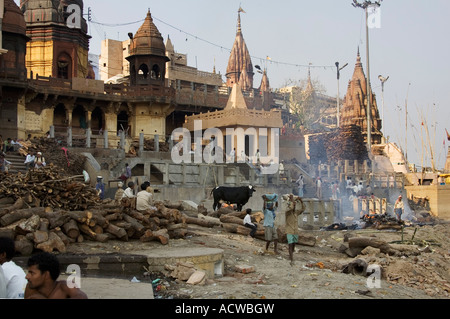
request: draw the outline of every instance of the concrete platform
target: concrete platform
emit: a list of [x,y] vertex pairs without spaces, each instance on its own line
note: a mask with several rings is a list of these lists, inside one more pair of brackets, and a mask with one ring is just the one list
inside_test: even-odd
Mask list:
[[177,262],[192,262],[196,268],[203,270],[207,273],[208,278],[213,278],[216,276],[223,276],[224,271],[223,250],[214,248],[208,248],[172,248],[168,249],[162,248],[153,250],[147,254],[147,259],[149,270],[158,271],[164,270],[164,265],[168,264],[171,265],[176,265]]

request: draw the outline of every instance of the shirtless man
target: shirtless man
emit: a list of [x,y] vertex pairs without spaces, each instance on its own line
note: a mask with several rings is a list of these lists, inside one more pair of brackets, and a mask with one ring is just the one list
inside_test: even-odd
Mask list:
[[56,256],[50,253],[46,253],[44,252],[31,256],[28,261],[28,272],[26,276],[28,283],[25,290],[25,299],[88,299],[87,295],[78,288],[70,288],[65,281],[56,281],[60,274],[60,267],[59,262]]

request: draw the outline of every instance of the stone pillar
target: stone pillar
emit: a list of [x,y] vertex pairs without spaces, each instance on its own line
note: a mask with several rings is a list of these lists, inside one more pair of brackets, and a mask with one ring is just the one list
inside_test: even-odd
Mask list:
[[155,149],[154,147],[155,152],[159,152],[159,136],[160,135],[156,134],[154,136],[154,143]]
[[50,137],[53,138],[55,137],[55,128],[52,124],[50,127]]
[[104,136],[104,148],[109,148],[108,134],[108,130],[105,130],[103,134]]
[[67,134],[67,143],[68,147],[72,147],[72,127],[70,126],[68,126],[67,131],[68,129]]
[[143,152],[144,150],[144,133],[140,133],[139,136],[139,152]]
[[91,129],[89,126],[86,131],[86,147],[89,148],[91,147],[91,138],[92,132],[91,134]]
[[87,123],[87,128],[90,129],[91,129],[92,116],[92,112],[90,111],[86,111]]
[[121,149],[125,149],[125,133],[124,131],[120,131],[120,147]]

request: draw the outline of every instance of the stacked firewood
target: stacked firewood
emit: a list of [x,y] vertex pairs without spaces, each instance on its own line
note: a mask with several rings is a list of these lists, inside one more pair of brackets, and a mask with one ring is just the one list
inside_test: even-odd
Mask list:
[[0,174],[0,236],[7,236],[15,239],[17,251],[24,255],[29,255],[35,249],[64,252],[69,244],[86,240],[104,242],[110,239],[126,241],[133,239],[137,239],[143,242],[157,241],[165,245],[171,238],[184,238],[188,233],[187,224],[191,223],[207,227],[214,227],[217,223],[208,222],[185,214],[179,205],[162,202],[154,202],[154,208],[144,211],[138,211],[127,199],[118,204],[113,199],[99,200],[95,189],[91,186],[60,175],[57,167],[50,165],[44,168],[36,170],[30,170],[26,175],[20,174]]
[[38,138],[35,138],[29,141],[24,141],[20,143],[24,146],[17,151],[22,155],[25,156],[32,150],[34,153],[41,152],[46,161],[47,164],[52,164],[59,167],[68,175],[74,175],[81,174],[83,170],[86,159],[85,156],[74,151],[69,151],[67,147],[67,143],[54,138],[47,138],[42,137]]
[[0,187],[0,198],[5,197],[10,197],[16,200],[23,199],[26,205],[30,207],[47,207],[71,210],[77,210],[84,209],[98,201],[98,197],[95,188],[76,180],[78,178],[82,179],[82,175],[67,176],[64,170],[51,164],[39,169],[31,169],[25,174],[3,174],[0,176],[1,180]]
[[[144,151],[155,151],[155,143],[154,139],[144,139],[144,143],[143,147]],[[159,142],[159,151],[162,152],[169,152],[169,144],[165,142]],[[131,144],[131,146],[133,146],[135,150],[138,150],[139,148],[139,141],[133,141]]]
[[348,125],[340,128],[334,132],[314,135],[309,138],[309,155],[312,163],[320,163],[318,162],[326,163],[332,161],[336,162],[340,160],[364,160],[368,159],[368,153],[360,127],[355,125]]
[[350,125],[348,126],[342,127],[337,131],[329,134],[328,138],[325,141],[325,145],[327,150],[327,154],[328,160],[332,161],[345,160],[364,160],[368,159],[368,153],[360,127],[355,125]]

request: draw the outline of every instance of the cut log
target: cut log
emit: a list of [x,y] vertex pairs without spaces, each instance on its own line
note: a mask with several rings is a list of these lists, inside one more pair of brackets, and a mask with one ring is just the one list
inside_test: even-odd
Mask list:
[[20,234],[25,235],[28,233],[33,232],[39,229],[40,225],[41,219],[38,215],[34,215],[19,224],[15,227],[16,234]]
[[21,219],[27,219],[31,217],[32,215],[37,214],[41,214],[45,213],[45,208],[43,207],[34,207],[36,208],[32,208],[16,210],[3,216],[0,218],[0,222],[1,226],[6,226],[11,224]]
[[135,232],[134,235],[135,237],[139,238],[143,235],[145,231],[145,227],[134,218],[126,214],[123,214],[123,218],[126,222],[130,223]]
[[[172,239],[176,239],[185,238],[188,232],[186,228],[176,228],[178,229],[168,230],[169,238]],[[175,224],[178,225],[182,225],[180,224]]]
[[122,240],[127,241],[128,241],[127,231],[124,229],[115,225],[111,224],[110,224],[106,227],[105,231],[112,234],[116,237]]
[[32,241],[28,240],[25,236],[21,235],[17,235],[15,241],[15,252],[23,256],[27,256],[31,255],[34,249],[34,245]]
[[96,241],[102,242],[106,242],[109,238],[109,236],[105,234],[98,234],[93,231],[88,225],[84,224],[78,224],[80,231],[84,234],[90,239]]
[[16,200],[13,205],[6,207],[0,210],[0,217],[4,215],[12,212],[16,210],[21,209],[24,207],[24,200],[21,198],[20,198]]
[[50,253],[56,250],[59,252],[63,253],[66,251],[66,247],[64,243],[60,237],[55,233],[53,232],[49,232],[48,236],[48,240],[44,242],[37,245],[36,244],[36,248],[41,250],[45,252],[49,252]]
[[388,254],[393,254],[394,252],[391,247],[387,242],[375,238],[367,237],[353,237],[348,239],[349,251],[345,251],[351,257],[353,257],[360,253],[363,249],[369,246],[380,249],[380,252]]
[[162,244],[164,245],[168,244],[169,240],[169,235],[167,229],[161,229],[157,231],[146,230],[144,234],[139,239],[143,242],[154,241],[158,241]]
[[[236,223],[222,223],[221,225],[226,231],[231,233],[235,233],[246,236],[250,235],[251,229],[242,225],[234,224]],[[260,229],[256,231],[255,236],[257,238],[262,240],[266,240],[265,239],[264,229]]]
[[198,218],[194,217],[190,217],[184,214],[183,215],[186,224],[195,224],[204,227],[211,228],[215,226],[220,226],[220,223],[217,223],[216,221]]
[[33,241],[35,244],[39,244],[45,242],[49,240],[49,234],[47,231],[35,230],[37,231],[33,232]]
[[79,236],[80,232],[77,222],[73,219],[70,219],[68,222],[63,225],[63,229],[65,234],[70,238],[75,239]]

